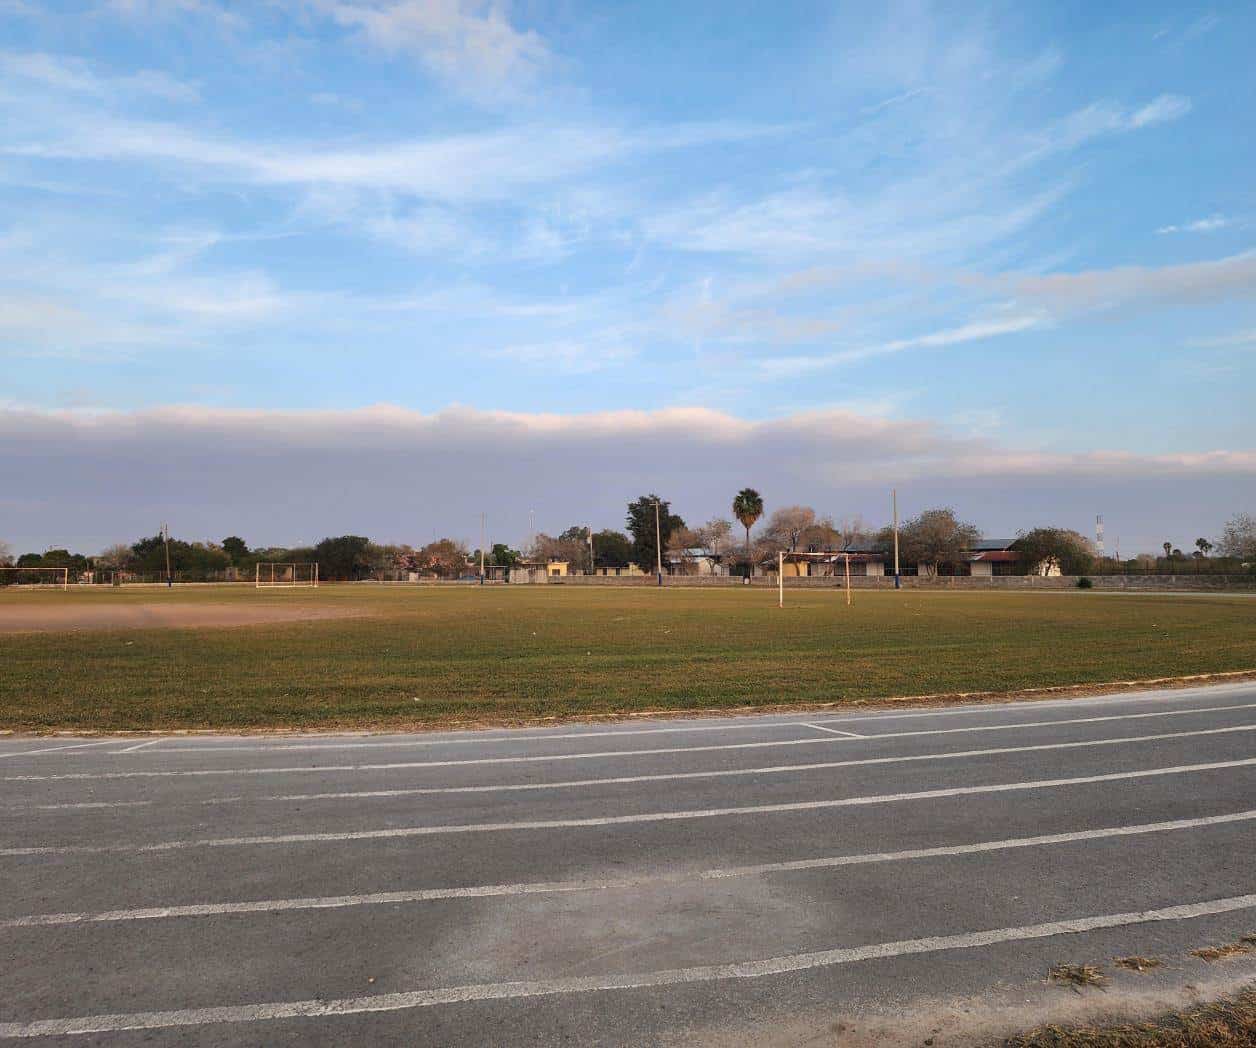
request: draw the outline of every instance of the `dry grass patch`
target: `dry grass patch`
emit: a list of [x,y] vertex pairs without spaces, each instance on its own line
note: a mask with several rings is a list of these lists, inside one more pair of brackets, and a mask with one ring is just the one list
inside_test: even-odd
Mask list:
[[1046,1026],[1002,1042],[1004,1048],[1235,1048],[1256,1045],[1256,988],[1251,988],[1235,996],[1185,1011],[1169,1013],[1149,1022],[1096,1027],[1076,1027]]
[[1048,976],[1051,981],[1064,983],[1080,993],[1080,987],[1089,986],[1104,988],[1108,982],[1107,977],[1099,967],[1092,965],[1066,964],[1058,964],[1051,967]]
[[1163,963],[1160,959],[1135,955],[1126,957],[1117,958],[1114,963],[1121,968],[1137,972],[1141,972],[1161,967]]
[[1210,963],[1236,956],[1251,953],[1256,945],[1256,936],[1248,936],[1238,941],[1222,945],[1199,948],[1191,951],[1191,955],[1202,959]]

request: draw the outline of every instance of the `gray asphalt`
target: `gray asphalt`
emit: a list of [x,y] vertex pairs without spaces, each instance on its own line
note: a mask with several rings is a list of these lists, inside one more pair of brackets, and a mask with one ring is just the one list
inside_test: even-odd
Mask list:
[[[863,714],[645,721],[457,734],[0,739],[0,1038],[79,1044],[748,1044],[965,1043],[1009,1024],[1076,1013],[1089,999],[1047,985],[1047,967],[1061,961],[1102,964],[1114,977],[1103,1005],[1170,1000],[1185,987],[1221,989],[1256,976],[1252,957],[1210,967],[1188,951],[1256,931],[1256,684],[1076,700]],[[1159,955],[1167,967],[1151,975],[1113,970],[1114,956]]]

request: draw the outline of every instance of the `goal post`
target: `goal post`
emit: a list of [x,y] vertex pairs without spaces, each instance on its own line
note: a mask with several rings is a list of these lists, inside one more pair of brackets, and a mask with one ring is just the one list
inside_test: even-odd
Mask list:
[[318,563],[258,562],[255,569],[255,588],[274,588],[317,587],[319,583]]
[[68,590],[68,579],[69,569],[65,567],[18,567],[0,566],[0,588],[18,587],[23,588],[53,588]]

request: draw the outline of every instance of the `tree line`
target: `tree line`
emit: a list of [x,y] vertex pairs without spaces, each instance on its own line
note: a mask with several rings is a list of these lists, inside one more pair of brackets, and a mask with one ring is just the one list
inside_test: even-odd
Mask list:
[[[778,552],[860,551],[881,553],[890,568],[894,542],[893,527],[871,528],[858,516],[836,519],[803,505],[780,506],[767,516],[764,499],[755,489],[744,488],[730,501],[731,520],[720,516],[692,526],[672,510],[671,501],[651,492],[627,503],[624,531],[575,524],[554,535],[538,533],[523,551],[499,542],[484,552],[484,565],[508,568],[527,562],[566,561],[572,571],[627,568],[632,563],[647,572],[701,557],[721,561],[734,575],[775,559]],[[321,579],[352,580],[402,576],[409,573],[445,578],[473,575],[479,571],[480,551],[452,538],[441,538],[422,546],[377,543],[357,534],[328,537],[311,546],[250,548],[242,537],[231,535],[218,542],[168,540],[169,566],[175,577],[187,579],[250,578],[259,562],[318,563]],[[899,562],[923,574],[935,574],[956,568],[981,537],[979,529],[947,508],[933,508],[901,522],[898,532]],[[90,570],[164,578],[167,567],[167,541],[159,534],[86,555],[59,548],[12,557],[7,545],[0,541],[0,566],[67,568],[72,578]],[[1162,556],[1146,553],[1121,563],[1134,571],[1189,570],[1190,563],[1218,562],[1233,569],[1256,568],[1256,516],[1239,512],[1226,523],[1216,541],[1200,537],[1189,556],[1166,541]],[[1099,568],[1094,542],[1074,530],[1050,525],[1021,532],[1011,547],[1021,553],[1021,571],[1052,562],[1066,575],[1083,575]]]

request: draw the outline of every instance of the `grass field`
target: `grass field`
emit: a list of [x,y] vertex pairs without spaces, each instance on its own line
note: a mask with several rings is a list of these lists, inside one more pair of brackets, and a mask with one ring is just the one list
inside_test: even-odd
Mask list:
[[[460,721],[499,722],[653,709],[844,701],[952,691],[1000,691],[1256,668],[1256,600],[1242,595],[1209,597],[859,591],[850,609],[837,590],[794,591],[781,611],[768,590],[538,587],[400,587],[324,586],[317,590],[261,591],[243,587],[18,593],[0,591],[0,619],[11,624],[48,606],[84,610],[113,606],[132,626],[0,634],[0,728],[16,730],[412,726]],[[176,607],[190,617],[278,607],[354,617],[250,624],[232,628],[133,628],[135,617]]]

